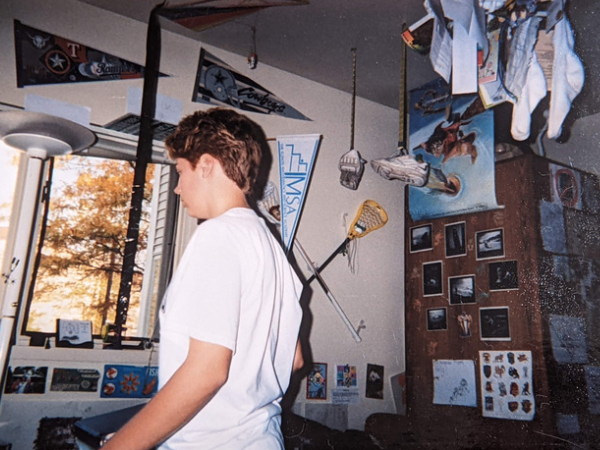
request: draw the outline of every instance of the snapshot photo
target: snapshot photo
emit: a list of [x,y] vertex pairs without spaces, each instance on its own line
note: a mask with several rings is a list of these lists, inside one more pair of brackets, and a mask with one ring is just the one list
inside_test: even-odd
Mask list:
[[445,226],[445,249],[446,257],[454,257],[466,255],[466,222],[457,222]]
[[433,248],[432,237],[432,227],[431,223],[426,225],[418,226],[410,228],[410,253],[414,253],[419,252],[430,250]]
[[509,317],[509,307],[491,307],[489,308],[480,308],[480,324],[481,340],[510,340]]
[[427,331],[434,331],[447,330],[447,308],[433,308],[427,310]]
[[514,290],[518,289],[517,261],[501,261],[503,262],[489,263],[489,283],[490,291]]
[[365,398],[384,399],[384,394],[383,390],[384,386],[384,366],[380,365],[372,364],[367,364],[367,373]]
[[443,284],[442,261],[436,261],[434,262],[424,263],[422,267],[423,281],[423,296],[429,296],[439,295],[443,294]]
[[450,305],[464,304],[476,303],[475,294],[475,275],[466,275],[464,276],[449,277],[448,280]]
[[498,229],[482,231],[476,233],[476,256],[477,260],[496,258],[503,257],[504,255],[504,251],[503,228]]

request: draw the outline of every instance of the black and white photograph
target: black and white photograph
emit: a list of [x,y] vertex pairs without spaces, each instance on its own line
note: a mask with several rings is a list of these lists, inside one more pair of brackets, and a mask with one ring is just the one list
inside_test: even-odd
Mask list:
[[443,295],[443,268],[442,261],[436,261],[434,262],[424,263],[422,267],[423,281],[423,294],[426,298],[428,296]]
[[427,331],[434,331],[447,330],[447,308],[433,308],[427,310]]
[[490,291],[514,290],[518,289],[517,261],[501,261],[503,262],[489,263],[489,283]]
[[410,253],[415,253],[430,250],[433,248],[432,237],[432,224],[429,224],[410,228]]
[[451,305],[476,303],[475,292],[475,275],[466,275],[462,276],[448,277],[449,295],[449,299]]
[[457,222],[445,226],[445,249],[447,258],[462,256],[466,255],[466,222]]
[[480,331],[482,340],[510,340],[509,315],[509,307],[490,307],[488,308],[480,308]]
[[477,260],[481,260],[504,257],[504,247],[503,228],[481,231],[476,233],[476,256]]

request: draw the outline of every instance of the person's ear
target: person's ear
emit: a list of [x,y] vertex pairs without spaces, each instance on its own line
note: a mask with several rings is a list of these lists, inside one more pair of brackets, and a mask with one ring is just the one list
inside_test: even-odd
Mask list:
[[206,177],[210,176],[214,169],[215,161],[216,161],[214,157],[210,155],[205,153],[200,158],[198,162],[198,167],[202,176]]

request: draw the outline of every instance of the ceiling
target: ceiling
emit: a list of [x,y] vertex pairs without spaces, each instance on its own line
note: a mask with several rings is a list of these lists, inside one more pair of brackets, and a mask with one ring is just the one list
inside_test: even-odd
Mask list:
[[[353,78],[353,55],[352,48],[356,48],[356,95],[393,108],[398,108],[401,59],[401,30],[404,23],[410,25],[426,14],[422,0],[310,0],[307,4],[270,7],[201,32],[195,32],[178,25],[162,20],[163,28],[191,37],[210,45],[247,57],[253,47],[252,26],[256,29],[255,48],[259,64],[263,63],[347,92],[352,92]],[[142,22],[147,23],[152,9],[159,0],[79,0]],[[410,72],[407,81],[410,88],[436,77],[427,57],[408,52]],[[168,0],[166,6],[173,6],[186,0]]]

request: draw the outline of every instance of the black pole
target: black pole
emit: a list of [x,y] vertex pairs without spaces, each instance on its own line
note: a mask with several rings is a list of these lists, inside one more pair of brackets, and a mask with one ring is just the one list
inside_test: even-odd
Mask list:
[[[342,244],[316,269],[316,272],[320,273],[338,254],[344,252],[347,246],[351,239],[347,237]],[[314,275],[307,279],[306,283],[309,284],[317,277]]]
[[150,15],[147,34],[146,51],[146,59],[144,77],[140,127],[137,149],[127,235],[125,246],[115,323],[114,338],[105,348],[122,349],[122,341],[123,329],[126,324],[139,237],[139,230],[144,194],[146,173],[148,164],[151,160],[153,135],[152,125],[154,118],[156,106],[156,97],[159,74],[161,50],[161,33],[158,12],[164,3],[153,8]]

